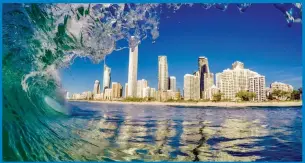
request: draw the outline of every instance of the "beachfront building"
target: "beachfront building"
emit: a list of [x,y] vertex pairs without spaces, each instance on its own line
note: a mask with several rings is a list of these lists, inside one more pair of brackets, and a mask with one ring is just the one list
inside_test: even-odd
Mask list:
[[176,91],[176,77],[174,76],[170,76],[168,81],[169,87],[168,85],[169,90],[174,91]]
[[163,102],[169,100],[170,98],[168,96],[168,92],[166,91],[156,91],[156,100],[159,101]]
[[137,78],[138,60],[138,45],[135,44],[138,44],[134,42],[136,42],[136,39],[133,35],[130,40],[130,44],[132,45],[129,49],[129,60],[128,77],[128,89],[127,93],[128,97],[136,97],[137,95]]
[[194,100],[199,100],[200,98],[200,93],[201,95],[200,88],[200,72],[198,71],[194,73],[194,83],[193,87],[194,91],[194,95],[192,96],[194,96]]
[[236,100],[236,95],[239,91],[243,90],[247,91],[249,88],[249,78],[252,77],[259,75],[258,73],[244,68],[244,64],[241,62],[237,61],[232,64],[232,69],[227,69],[220,73],[216,73],[216,87],[220,89],[220,92],[224,94],[222,98],[225,99],[232,100]]
[[104,65],[103,84],[102,92],[104,92],[106,88],[110,88],[111,76],[111,68],[106,65],[106,56],[104,59]]
[[141,97],[145,98],[149,98],[150,96],[151,88],[150,87],[146,87],[144,88],[143,89],[143,96]]
[[112,98],[121,98],[122,96],[122,85],[120,83],[116,82],[112,82]]
[[104,100],[112,100],[112,89],[110,88],[106,88],[105,91],[104,96]]
[[80,98],[82,99],[80,100],[91,100],[93,97],[93,95],[91,91],[86,91],[82,93]]
[[270,89],[271,87],[271,92],[273,92],[275,90],[279,90],[287,92],[292,92],[293,90],[293,86],[291,85],[280,82],[273,82],[272,84],[271,82]]
[[210,91],[210,89],[214,84],[214,74],[212,73],[205,73],[203,77],[204,77],[204,88],[202,93],[204,94],[200,97],[203,99],[209,99],[209,97],[206,97],[205,94],[209,94],[210,93],[206,91]]
[[93,98],[93,93],[90,91],[86,91],[80,94],[78,93],[72,95],[71,99],[74,100],[92,100]]
[[218,88],[214,85],[211,86],[211,87],[204,91],[204,99],[209,100],[213,100],[213,95],[214,95],[220,92],[219,88]]
[[200,97],[201,99],[205,99],[206,95],[204,94],[209,94],[204,91],[206,91],[214,85],[214,74],[212,73],[210,73],[210,71],[207,57],[204,57],[202,56],[198,58],[198,72],[200,80]]
[[252,100],[257,101],[265,101],[266,99],[265,80],[265,76],[257,75],[253,77],[250,77],[249,80],[249,92],[254,92],[256,95],[256,97]]
[[[155,93],[155,97],[157,101],[161,101],[162,102],[170,100],[179,100],[181,99],[180,92],[176,91],[169,90],[165,91],[158,91]],[[152,96],[153,98],[153,95]]]
[[209,71],[208,59],[205,57],[202,56],[198,58],[198,68],[200,80],[200,98],[203,98],[203,95],[202,94],[204,90],[205,87],[205,83],[204,79],[205,81],[204,75],[210,72]]
[[100,94],[100,82],[97,80],[95,80],[93,91],[93,95],[98,94]]
[[208,61],[208,58],[203,56],[202,56],[198,58],[198,70],[200,81],[200,97],[201,99],[205,97],[204,96],[205,92],[204,91],[213,86],[214,82],[214,74],[212,73],[210,73]]
[[74,100],[78,100],[80,98],[80,94],[76,93],[74,95],[73,93],[71,99]]
[[156,98],[156,89],[154,88],[150,88],[150,97],[155,98]]
[[185,75],[184,76],[184,100],[198,100],[200,97],[200,84],[199,77],[195,75],[187,74]]
[[147,80],[143,79],[139,80],[137,82],[137,97],[139,98],[143,98],[143,89],[147,87],[148,87],[148,84]]
[[128,83],[125,83],[124,93],[124,97],[127,98],[128,96]]
[[103,100],[103,93],[99,93],[101,94],[97,94],[93,95],[93,100]]
[[167,93],[167,97],[168,101],[169,99],[174,100],[180,100],[180,92],[176,91],[168,90]]
[[154,98],[155,100],[156,96],[156,89],[155,88],[145,87],[147,88],[143,88],[143,98]]
[[158,56],[158,91],[167,91],[168,89],[168,70],[167,57],[165,56]]

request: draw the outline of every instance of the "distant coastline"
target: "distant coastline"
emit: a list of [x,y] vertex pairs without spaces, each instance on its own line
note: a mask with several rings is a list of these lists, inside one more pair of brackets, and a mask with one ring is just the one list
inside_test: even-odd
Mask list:
[[116,101],[102,101],[84,100],[70,100],[68,101],[85,102],[99,103],[110,104],[118,104],[137,105],[146,105],[165,106],[176,106],[195,107],[213,106],[218,107],[250,107],[263,106],[267,107],[274,106],[283,107],[302,106],[302,101],[293,101],[273,102],[159,102],[155,101],[145,102],[136,102]]

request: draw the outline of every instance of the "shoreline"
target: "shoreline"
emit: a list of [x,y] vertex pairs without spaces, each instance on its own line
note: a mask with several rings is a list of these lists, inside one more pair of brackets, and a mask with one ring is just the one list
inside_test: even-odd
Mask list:
[[90,102],[95,103],[114,104],[133,105],[143,105],[162,106],[173,106],[192,107],[207,107],[211,106],[218,107],[257,107],[261,106],[270,107],[285,107],[302,106],[302,101],[295,101],[275,102],[159,102],[155,101],[147,102],[134,102],[114,101],[102,101],[84,100],[69,100],[67,101],[76,102]]

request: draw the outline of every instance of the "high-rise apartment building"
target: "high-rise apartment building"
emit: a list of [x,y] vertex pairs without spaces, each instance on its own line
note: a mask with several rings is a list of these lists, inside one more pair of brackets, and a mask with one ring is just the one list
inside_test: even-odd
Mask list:
[[169,79],[169,88],[168,86],[169,90],[174,91],[176,91],[176,77],[174,76],[170,76]]
[[150,97],[151,88],[149,87],[145,87],[147,88],[143,88],[143,96],[141,97],[146,98]]
[[271,92],[273,92],[275,90],[279,90],[287,92],[292,92],[293,90],[293,86],[291,85],[280,82],[273,82],[272,84],[271,82],[270,89],[271,87]]
[[104,67],[103,82],[103,86],[102,91],[103,93],[106,88],[110,88],[111,76],[111,68],[109,68],[106,64],[106,58],[105,56],[104,63]]
[[221,93],[223,93],[223,99],[227,99],[234,100],[236,99],[236,93],[242,90],[248,90],[249,88],[249,78],[252,77],[259,75],[255,72],[248,69],[244,69],[244,64],[240,62],[237,61],[232,64],[232,69],[227,69],[225,70],[221,73],[217,73],[216,76],[216,84],[217,88],[219,88]]
[[202,97],[199,96],[201,96],[200,87],[200,72],[198,71],[194,73],[194,83],[193,90],[194,88],[194,93],[193,97],[194,95],[194,100],[198,100]]
[[184,75],[184,100],[198,100],[200,97],[200,83],[199,76],[189,74],[185,74],[187,75]]
[[167,91],[168,89],[168,70],[167,57],[165,56],[159,56],[158,59],[158,90],[161,91]]
[[143,89],[147,87],[148,87],[148,83],[147,80],[143,79],[142,80],[138,80],[137,83],[137,97],[139,98],[143,98]]
[[112,98],[121,98],[122,96],[122,85],[121,84],[116,82],[112,82]]
[[151,88],[150,91],[150,97],[155,98],[156,98],[156,89],[155,88]]
[[184,87],[183,92],[184,100],[188,100],[192,99],[192,95],[194,94],[192,87],[194,84],[194,75],[189,74],[185,74],[187,75],[184,75]]
[[124,97],[127,98],[128,96],[128,83],[125,83],[124,93]]
[[129,49],[129,61],[128,78],[128,96],[131,97],[136,97],[137,93],[137,78],[138,60],[138,46],[136,42],[137,40],[133,35],[130,39],[130,45],[131,45]]
[[205,98],[205,91],[207,90],[214,85],[214,75],[212,72],[211,74],[209,68],[208,59],[205,57],[199,57],[198,60],[198,70],[200,81],[200,98]]
[[[203,77],[204,77],[204,81],[203,79],[204,83],[204,88],[203,95],[205,91],[206,91],[214,85],[214,74],[212,73],[205,73]],[[205,98],[203,96],[200,98]]]
[[[206,78],[204,77],[205,75],[210,73],[209,68],[208,61],[209,60],[205,57],[202,56],[198,58],[198,69],[200,81],[200,98],[203,98],[203,93],[205,89],[206,88],[208,87],[206,86],[205,85],[206,81],[205,83]],[[205,76],[208,77],[207,75]]]
[[250,77],[249,80],[249,92],[254,92],[256,95],[256,97],[252,100],[257,101],[265,101],[266,99],[265,81],[265,76],[257,75],[258,76]]
[[107,88],[105,89],[104,98],[106,100],[112,100],[112,89],[111,88]]
[[97,80],[95,80],[93,91],[93,95],[98,94],[100,94],[100,82]]

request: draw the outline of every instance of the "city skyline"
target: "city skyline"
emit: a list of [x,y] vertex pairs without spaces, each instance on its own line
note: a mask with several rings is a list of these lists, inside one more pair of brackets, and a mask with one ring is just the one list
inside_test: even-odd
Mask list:
[[[289,28],[283,19],[281,14],[275,13],[269,13],[262,17],[262,13],[253,12],[250,10],[245,13],[240,13],[233,8],[228,8],[225,14],[214,9],[208,10],[202,10],[198,13],[205,12],[201,15],[190,12],[189,9],[182,9],[175,14],[165,14],[161,16],[160,21],[165,21],[160,24],[160,35],[155,44],[149,38],[141,42],[139,46],[138,67],[138,79],[147,79],[149,87],[158,88],[158,61],[157,56],[166,55],[168,64],[168,72],[169,76],[175,76],[177,81],[177,89],[183,90],[183,76],[188,73],[192,73],[198,70],[197,59],[200,56],[206,56],[209,60],[209,66],[210,72],[215,74],[231,67],[231,64],[236,61],[240,61],[247,65],[247,68],[260,74],[266,76],[266,86],[269,86],[272,82],[277,81],[293,85],[296,88],[301,87],[302,83],[301,68],[302,70],[301,57],[301,25],[297,24]],[[92,90],[92,83],[96,80],[102,81],[102,75],[103,63],[94,64],[87,60],[77,58],[70,68],[63,70],[61,74],[63,88],[71,93],[82,92],[88,90]],[[114,52],[107,56],[107,64],[111,69],[111,74],[112,81],[116,81],[123,85],[127,83],[128,65],[128,49]],[[255,5],[254,8],[265,10],[274,7],[269,5]],[[199,16],[203,22],[214,22],[212,23],[200,23],[194,24]],[[236,23],[241,21],[244,22],[237,27]],[[213,17],[217,17],[219,21],[215,22]],[[86,78],[80,77],[80,74],[85,74]],[[199,10],[195,6],[192,10]],[[173,28],[179,24],[180,28]],[[255,32],[248,32],[254,29]],[[207,17],[202,17],[202,15],[207,15]],[[230,19],[230,23],[225,19]]]
[[[217,74],[220,74],[229,71],[231,71],[237,67],[251,72],[254,74],[250,78],[263,76],[265,81],[265,75],[261,75],[260,73],[254,72],[247,68],[244,68],[244,63],[239,61],[236,61],[230,65],[233,67],[229,67],[220,72],[215,72],[216,76],[215,77],[213,72],[208,71],[207,70],[208,74],[212,74],[212,80],[207,82],[210,82],[208,88],[215,86],[217,86]],[[170,84],[169,84],[172,79],[173,78],[174,78],[175,86],[175,91],[177,91],[183,94],[183,92],[185,85],[184,86],[185,79],[185,75],[188,76],[198,76],[198,83],[199,81],[198,89],[200,89],[200,85],[201,81],[206,82],[206,79],[205,74],[203,80],[200,79],[200,74],[199,70],[188,73],[184,74],[184,78],[182,80],[182,84],[183,82],[182,88],[178,88],[176,82],[177,84],[176,78],[175,76],[171,76],[167,74],[167,80],[163,80],[163,84],[165,81],[167,87],[162,91],[171,90]],[[109,86],[113,83],[117,83],[123,85],[123,83],[112,81],[110,82],[111,75],[109,70],[111,70],[111,68],[107,66],[104,61],[105,65],[101,81],[104,81],[105,74],[105,67],[107,67],[107,80],[109,80]],[[152,86],[151,85],[149,81],[145,79],[136,79],[136,85],[134,86],[138,87],[139,86],[139,82],[145,80],[146,84],[145,88],[146,87],[153,88],[158,90],[159,81],[159,77],[157,75],[157,85],[156,87]],[[291,85],[290,83],[279,81],[270,81],[269,80],[270,84],[265,84],[264,86],[269,88],[274,83],[282,83]],[[99,79],[94,81],[94,86],[92,90],[90,89],[82,91],[83,92],[92,91],[92,93],[96,92],[96,82],[100,83]],[[123,89],[122,97],[125,97],[126,86],[129,83],[125,83]],[[135,97],[139,97],[139,90],[136,90],[134,98]],[[203,95],[197,97],[203,99],[205,95],[204,94],[204,92],[202,92]],[[162,55],[162,56],[158,56],[158,63],[160,58],[164,57],[167,58],[166,56]],[[204,57],[203,56],[199,56],[198,59],[199,60]],[[67,90],[67,92],[72,93],[80,93],[78,92],[71,92]],[[300,87],[297,87],[293,86],[294,89],[298,89]],[[97,92],[103,93],[102,89]],[[236,65],[237,64],[235,63],[242,64],[242,66]],[[205,57],[204,58],[208,60],[208,59],[209,58]],[[246,89],[249,86],[245,86]],[[140,91],[141,92],[140,94],[144,93]],[[92,84],[91,82],[91,86],[92,88]],[[168,64],[167,61],[166,64]],[[168,69],[167,66],[166,69]],[[113,87],[108,87],[111,88]]]

